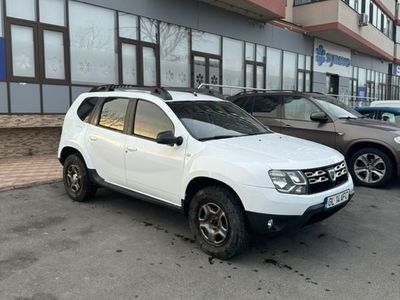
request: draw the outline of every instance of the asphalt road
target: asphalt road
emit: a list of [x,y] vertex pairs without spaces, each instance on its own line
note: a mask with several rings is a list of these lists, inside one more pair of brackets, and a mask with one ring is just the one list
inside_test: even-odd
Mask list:
[[371,190],[358,187],[356,196],[346,208],[326,221],[287,235],[271,239],[256,236],[250,248],[246,253],[227,262],[212,259],[201,252],[191,238],[186,219],[178,213],[106,190],[101,190],[95,200],[89,203],[73,203],[67,197],[60,183],[0,193],[0,299],[38,300],[69,299],[325,299],[400,299],[400,185],[396,185],[387,190]]

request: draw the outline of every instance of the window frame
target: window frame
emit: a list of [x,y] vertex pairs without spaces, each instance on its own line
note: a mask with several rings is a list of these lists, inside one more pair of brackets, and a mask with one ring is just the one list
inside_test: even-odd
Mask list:
[[[96,106],[92,113],[93,115],[92,120],[94,121],[90,124],[92,124],[97,127],[107,130],[111,130],[111,131],[123,134],[127,134],[127,129],[128,131],[131,117],[130,110],[131,112],[132,103],[132,99],[127,97],[119,97],[115,96],[113,97],[105,97],[98,100],[97,107]],[[101,125],[100,122],[101,116],[103,109],[105,103],[116,99],[127,99],[128,101],[126,112],[124,119],[124,127],[122,131],[117,129]]]
[[[204,57],[205,59],[205,79],[203,83],[206,84],[213,84],[209,82],[209,60],[212,59],[219,60],[219,84],[221,85],[224,83],[222,82],[223,76],[222,74],[223,70],[223,66],[222,55],[218,55],[191,50],[190,53],[190,76],[191,80],[190,85],[191,88],[194,88],[195,84],[194,63],[194,57],[197,56]],[[222,88],[218,88],[218,92],[222,92]],[[222,43],[222,38],[221,41]]]
[[[244,87],[251,88],[257,88],[257,67],[263,67],[263,79],[262,77],[263,86],[259,89],[265,89],[266,87],[266,50],[267,52],[266,46],[260,44],[254,43],[245,42],[244,50]],[[253,67],[253,86],[251,87],[247,87],[247,65],[252,65]],[[247,43],[255,45],[254,46],[254,52],[253,54],[254,60],[248,60],[246,57],[247,52],[246,54],[247,49],[246,45]],[[263,62],[257,61],[257,46],[261,46],[264,47],[264,55]]]
[[[66,85],[70,84],[70,57],[69,36],[69,32],[67,28],[55,25],[40,23],[39,26],[39,47],[40,55],[39,53],[40,63],[40,67],[39,71],[40,75],[40,82],[44,84]],[[46,65],[45,64],[45,56],[44,35],[44,31],[47,31],[61,33],[63,34],[63,39],[64,61],[64,79],[59,79],[47,78],[45,72]]]
[[[252,115],[255,117],[260,117],[272,119],[282,119],[283,115],[283,97],[285,97],[285,95],[267,95],[269,94],[263,95],[257,95],[257,94],[253,96],[253,98]],[[255,111],[256,104],[257,100],[256,97],[272,97],[277,98],[278,102],[277,111],[277,115],[276,117],[272,117],[266,112],[259,112]]]
[[[13,82],[36,83],[40,83],[40,62],[39,53],[40,49],[38,41],[39,41],[39,30],[37,22],[7,17],[5,21],[5,26],[4,30],[6,43],[7,63],[7,76],[9,81]],[[28,27],[32,29],[33,35],[34,62],[35,66],[34,67],[35,77],[15,76],[13,73],[13,54],[11,28],[13,25],[17,26]]]
[[139,98],[137,99],[133,99],[134,101],[134,105],[133,103],[130,109],[128,106],[128,108],[130,112],[129,121],[127,130],[127,134],[134,137],[150,141],[157,143],[156,139],[140,135],[135,133],[135,124],[137,112],[137,109],[139,102],[146,102],[151,104],[158,108],[165,116],[171,123],[173,127],[173,132],[175,135],[176,131],[176,127],[174,123],[168,115],[160,106],[153,102],[145,99]]
[[[322,108],[313,101],[310,99],[306,97],[298,95],[284,95],[282,96],[281,109],[281,119],[284,120],[291,121],[304,122],[308,122],[312,123],[315,122],[310,119],[311,120],[297,119],[292,119],[286,118],[285,111],[286,111],[285,106],[285,97],[297,97],[301,99],[304,99],[308,101],[317,108],[318,108],[319,111],[325,112]],[[329,116],[328,115],[329,121],[327,122],[331,121]]]

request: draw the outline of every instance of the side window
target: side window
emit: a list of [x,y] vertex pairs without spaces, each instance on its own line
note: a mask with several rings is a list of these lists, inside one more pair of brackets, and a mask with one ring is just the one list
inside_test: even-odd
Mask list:
[[235,104],[242,108],[244,110],[251,114],[252,113],[253,105],[253,97],[243,97],[238,99],[233,103]]
[[134,134],[140,136],[151,139],[155,140],[157,136],[160,132],[169,131],[174,131],[174,125],[165,113],[156,105],[147,101],[139,100],[137,103],[135,118],[134,123]]
[[123,132],[124,128],[124,125],[127,108],[129,103],[129,99],[121,98],[108,98],[104,103],[100,114],[99,123],[100,126]]
[[362,113],[361,113],[365,118],[372,119],[376,119],[376,113],[374,112],[364,112]]
[[258,96],[254,97],[254,99],[255,103],[254,104],[254,113],[262,113],[262,116],[274,118],[278,118],[279,116],[279,112],[280,98],[275,96]]
[[85,122],[89,122],[90,117],[99,99],[98,97],[91,97],[93,98],[88,98],[83,101],[79,107],[77,111],[78,116],[81,120]]
[[284,96],[284,119],[298,120],[303,121],[311,121],[310,118],[311,114],[315,112],[320,112],[320,109],[308,99],[298,96]]

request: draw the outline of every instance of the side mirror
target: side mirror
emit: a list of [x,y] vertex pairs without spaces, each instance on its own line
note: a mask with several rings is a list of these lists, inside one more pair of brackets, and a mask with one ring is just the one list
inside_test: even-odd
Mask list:
[[315,112],[311,114],[310,117],[311,120],[314,121],[322,123],[327,122],[329,119],[325,112]]
[[181,137],[175,137],[174,133],[171,131],[163,131],[165,132],[161,132],[157,135],[156,142],[159,144],[174,146],[175,144],[179,146],[180,145],[183,143],[183,138]]

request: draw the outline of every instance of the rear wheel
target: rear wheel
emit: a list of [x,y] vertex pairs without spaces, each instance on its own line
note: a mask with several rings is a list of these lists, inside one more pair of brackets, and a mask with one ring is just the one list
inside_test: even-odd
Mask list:
[[194,195],[189,208],[189,221],[191,230],[200,246],[203,251],[212,256],[221,259],[228,259],[243,252],[247,246],[249,238],[244,211],[236,195],[222,187],[216,186],[210,186],[202,189]]
[[352,155],[349,161],[349,168],[352,176],[356,184],[361,185],[366,187],[377,188],[385,187],[393,177],[393,164],[389,156],[383,151],[379,149],[375,148],[365,148],[357,151]]
[[70,198],[75,201],[81,202],[86,201],[95,195],[96,187],[89,177],[88,171],[84,162],[80,156],[76,154],[72,154],[65,159],[63,173],[63,180],[65,189]]

